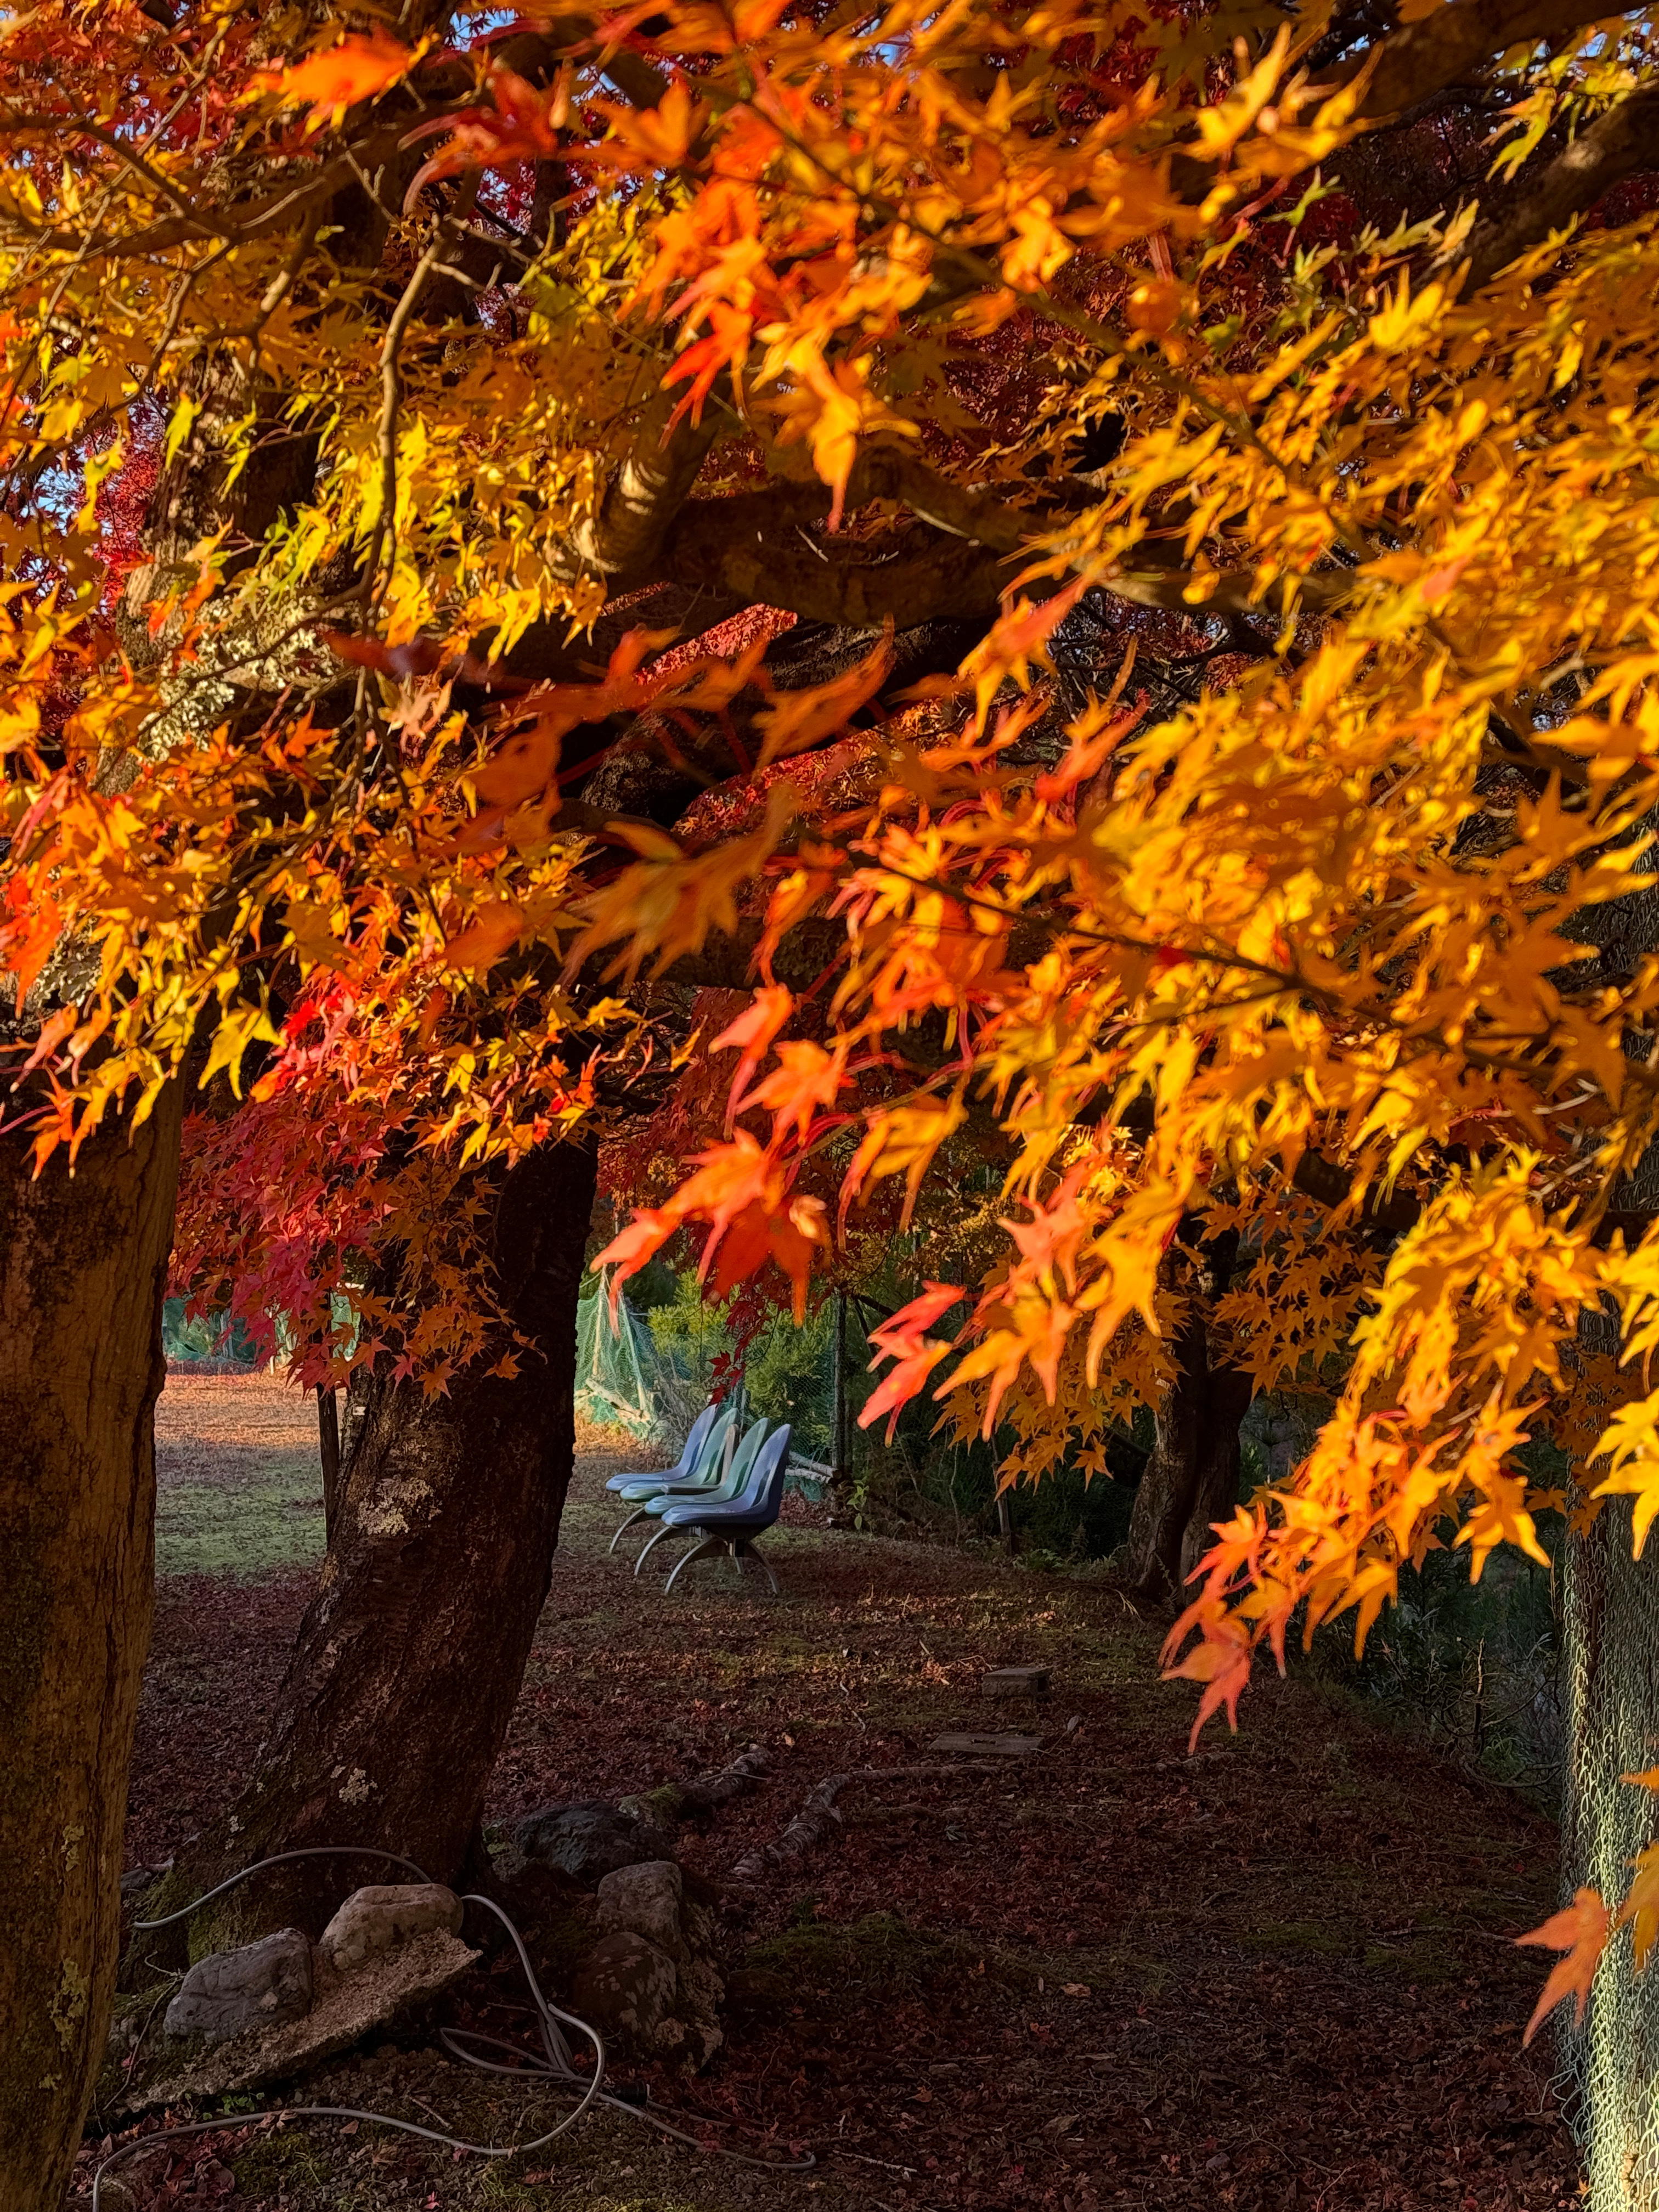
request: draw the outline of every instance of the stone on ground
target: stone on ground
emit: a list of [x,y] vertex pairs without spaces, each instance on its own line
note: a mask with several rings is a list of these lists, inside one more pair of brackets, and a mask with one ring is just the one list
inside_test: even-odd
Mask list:
[[955,1754],[975,1757],[1000,1757],[1016,1759],[1032,1757],[1041,1749],[1042,1739],[1037,1735],[1015,1731],[978,1732],[975,1731],[956,1731],[941,1734],[928,1745],[929,1752],[938,1754]]
[[267,2027],[303,2017],[312,2008],[313,1966],[310,1945],[301,1930],[290,1928],[276,1931],[251,1945],[204,1957],[191,1968],[164,2014],[164,2031],[170,2039],[199,2036],[216,2045],[252,2029]]
[[526,1818],[514,1832],[514,1843],[525,1859],[562,1871],[590,1887],[619,1869],[663,1857],[671,1846],[671,1836],[641,1811],[626,1810],[605,1801],[584,1801],[548,1808]]
[[451,1890],[430,1884],[368,1887],[346,1900],[314,1949],[298,1929],[283,1929],[239,1951],[214,1954],[194,1966],[169,2006],[164,2023],[172,2048],[161,2050],[127,2082],[116,2106],[123,2113],[258,2088],[295,2077],[392,2024],[398,2017],[443,1995],[480,1955],[459,1939],[462,1904]]
[[618,1869],[599,1882],[597,1899],[601,1936],[579,1968],[574,1992],[574,2008],[592,2022],[623,2058],[675,2060],[696,2068],[705,2064],[723,2041],[717,2018],[725,1988],[714,1952],[714,1922],[711,1909],[687,1889],[683,1870],[673,1861],[659,1860]]
[[982,1676],[981,1687],[984,1697],[999,1699],[1023,1697],[1046,1698],[1050,1691],[1050,1670],[1047,1666],[1022,1664],[1000,1667]]
[[351,1972],[374,1954],[385,1952],[415,1936],[439,1928],[459,1936],[464,1911],[458,1895],[442,1884],[372,1885],[356,1890],[339,1908],[322,1935],[318,1948],[338,1973]]
[[442,1996],[480,1955],[445,1930],[431,1930],[378,1955],[342,1978],[323,1959],[314,1955],[315,1996],[310,2013],[272,2027],[248,2031],[191,2057],[182,2053],[159,2073],[131,2090],[118,2109],[129,2113],[185,2100],[233,2094],[301,2076],[319,2063],[347,2050],[408,2011]]

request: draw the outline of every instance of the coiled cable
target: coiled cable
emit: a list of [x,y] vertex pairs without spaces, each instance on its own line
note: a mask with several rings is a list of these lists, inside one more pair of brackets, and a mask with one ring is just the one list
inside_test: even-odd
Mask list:
[[[533,2078],[581,2092],[579,2103],[556,2127],[534,2138],[508,2145],[473,2143],[443,2130],[362,2107],[284,2104],[259,2112],[179,2124],[119,2145],[102,2160],[94,2172],[91,2212],[100,2212],[103,2176],[116,2162],[182,2136],[233,2129],[267,2118],[318,2118],[365,2121],[430,2141],[448,2148],[492,2159],[514,2158],[544,2148],[571,2128],[597,2103],[603,2103],[684,2144],[733,2162],[776,2173],[804,2173],[817,2163],[810,2152],[793,2162],[756,2157],[707,2143],[645,2108],[603,2087],[607,2058],[602,2038],[592,2025],[553,2003],[543,1992],[519,1929],[494,1899],[470,1893],[459,1900],[495,1916],[514,1944],[530,1994],[542,2042],[540,2054],[474,2031],[442,2027],[440,2039],[455,2058],[479,2070],[515,2078]],[[416,1863],[400,1855],[366,1847],[319,1845],[279,1852],[243,1869],[184,1908],[156,1919],[134,1922],[135,1932],[150,1932],[175,1923],[267,1867],[298,1859],[339,1856],[365,1856],[401,1867],[424,1883],[431,1879]],[[587,2040],[594,2054],[591,2078],[579,2069],[565,2027]],[[484,2047],[506,2053],[512,2063],[481,2055]]]

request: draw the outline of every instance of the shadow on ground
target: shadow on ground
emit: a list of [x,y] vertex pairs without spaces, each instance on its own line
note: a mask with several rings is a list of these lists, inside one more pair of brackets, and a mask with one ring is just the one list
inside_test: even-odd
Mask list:
[[[1553,1907],[1554,1834],[1527,1808],[1292,1682],[1252,1692],[1238,1738],[1212,1734],[1189,1759],[1190,1692],[1157,1680],[1157,1636],[1097,1582],[1029,1573],[1000,1559],[829,1533],[798,1502],[770,1546],[787,1595],[775,1602],[716,1564],[694,1569],[673,1597],[604,1551],[617,1518],[599,1489],[612,1458],[582,1461],[542,1628],[488,1809],[500,1825],[558,1798],[617,1795],[689,1778],[759,1740],[774,1753],[767,1782],[682,1841],[685,1862],[725,1886],[724,1940],[750,1990],[714,2067],[694,2082],[653,2074],[653,2093],[730,2144],[799,2145],[819,2161],[805,2181],[786,2180],[670,2147],[608,2115],[524,2165],[494,2166],[326,2124],[212,2139],[167,2183],[161,2153],[135,2176],[134,2206],[200,2203],[297,2212],[503,2206],[524,2212],[758,2212],[807,2203],[883,2208],[1224,2208],[1225,2212],[1540,2212],[1577,2201],[1577,2162],[1547,2088],[1547,2052],[1519,2048],[1540,1971],[1510,1940]],[[164,1581],[134,1784],[130,1858],[156,1864],[228,1802],[245,1769],[311,1582],[293,1573]],[[464,2074],[422,2033],[307,2082],[307,2100],[368,2104],[507,2140],[553,2123],[558,2103]],[[746,1852],[776,1838],[825,1775],[927,1764],[933,1736],[996,1719],[1041,1735],[1038,1755],[993,1774],[854,1783],[841,1797],[846,1826],[808,1857],[745,1887],[726,1879]],[[1054,1695],[1015,1716],[984,1704],[980,1678],[994,1664],[1046,1662]],[[507,1966],[465,1993],[473,2021],[511,2038],[528,2027]]]

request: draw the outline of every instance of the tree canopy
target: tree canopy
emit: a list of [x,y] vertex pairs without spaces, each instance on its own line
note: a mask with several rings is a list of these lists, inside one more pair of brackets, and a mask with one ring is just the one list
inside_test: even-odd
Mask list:
[[[467,1238],[466,1168],[630,1109],[686,1060],[737,1054],[724,1127],[610,1248],[623,1273],[690,1228],[719,1287],[780,1267],[799,1307],[873,1188],[917,1193],[966,1146],[1000,1167],[1010,1209],[986,1278],[932,1285],[882,1332],[893,1365],[872,1419],[943,1379],[967,1426],[1012,1420],[1031,1475],[1158,1396],[1210,1254],[1230,1255],[1211,1323],[1256,1386],[1329,1389],[1336,1404],[1306,1465],[1225,1522],[1169,1657],[1232,1713],[1257,1650],[1352,1608],[1360,1638],[1430,1545],[1537,1548],[1536,1513],[1631,1496],[1638,1544],[1659,1508],[1659,1245],[1650,1176],[1659,975],[1648,913],[1659,561],[1651,12],[1464,0],[1437,6],[688,4],[619,13],[115,5],[87,12],[48,0],[0,44],[0,338],[6,353],[4,957],[46,1158],[188,1065],[210,1102],[194,1124],[183,1267],[295,1314],[318,1373],[332,1349],[330,1298],[354,1250],[396,1241],[436,1285],[416,1311],[368,1309],[364,1345],[433,1378],[490,1345],[491,1291]],[[1591,1899],[1557,1938],[1582,1989],[1607,1913]],[[1540,1487],[1516,1454],[1548,1437],[1578,1469],[1571,1492]],[[755,988],[713,1037],[686,995],[702,984]],[[1645,1867],[1626,1907],[1645,1955],[1656,1910]]]

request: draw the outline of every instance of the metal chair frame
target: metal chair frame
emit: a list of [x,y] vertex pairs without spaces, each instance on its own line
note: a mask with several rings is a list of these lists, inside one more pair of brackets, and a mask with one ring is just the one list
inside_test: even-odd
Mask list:
[[745,1562],[753,1560],[767,1577],[772,1595],[781,1595],[781,1590],[768,1559],[760,1552],[754,1540],[747,1538],[728,1539],[715,1535],[704,1536],[676,1563],[664,1587],[665,1595],[672,1592],[681,1574],[694,1562],[708,1556],[724,1555],[732,1558],[740,1580]]
[[[681,1480],[678,1468],[665,1471],[653,1498],[672,1491],[679,1497],[695,1496],[699,1490],[716,1490],[730,1468],[735,1424],[730,1407],[718,1411],[712,1407],[707,1410],[717,1416],[705,1429],[695,1464],[696,1472],[691,1479]],[[614,1553],[623,1533],[641,1521],[652,1517],[649,1499],[635,1502],[626,1518],[616,1529],[608,1549],[608,1556]],[[714,1471],[714,1462],[723,1457],[725,1463],[718,1475]],[[632,1479],[645,1482],[654,1478],[643,1474]]]
[[[744,1496],[753,1467],[766,1445],[768,1423],[763,1419],[755,1421],[734,1445],[735,1428],[727,1434],[726,1465],[718,1482],[711,1486],[672,1486],[641,1503],[641,1516],[661,1519],[671,1505],[696,1504],[704,1505],[735,1503]],[[668,1527],[665,1521],[642,1548],[635,1563],[635,1576]]]

